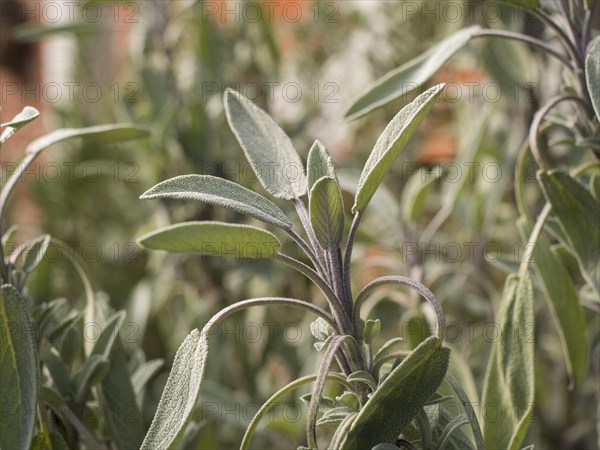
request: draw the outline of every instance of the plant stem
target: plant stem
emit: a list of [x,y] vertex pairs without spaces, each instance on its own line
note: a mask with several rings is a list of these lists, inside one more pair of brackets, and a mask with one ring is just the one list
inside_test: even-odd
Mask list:
[[275,254],[275,260],[279,261],[293,268],[307,277],[320,289],[325,296],[333,315],[334,320],[335,318],[336,329],[338,329],[340,334],[352,334],[353,328],[349,318],[346,316],[345,311],[341,302],[324,279],[310,267],[286,255],[279,253]]
[[353,248],[356,235],[362,216],[362,211],[357,211],[353,220],[348,237],[344,258],[343,269],[343,275],[344,295],[349,303],[353,303],[352,289],[350,277],[350,268]]
[[325,259],[324,253],[322,249],[319,244],[314,231],[310,222],[310,217],[308,212],[304,203],[300,198],[294,199],[294,204],[298,215],[307,235],[312,246],[319,260],[324,261]]
[[561,53],[545,42],[535,38],[519,33],[502,30],[485,29],[478,32],[474,37],[497,37],[518,40],[543,49],[545,52],[561,61],[566,67],[574,73],[576,73],[576,67]]
[[[240,450],[248,450],[253,435],[261,419],[276,403],[278,399],[287,393],[298,388],[303,385],[314,381],[317,379],[317,375],[307,375],[293,381],[276,392],[264,403],[252,419],[245,432],[244,437],[240,446]],[[352,385],[346,381],[345,375],[329,372],[326,378],[334,379],[350,390],[352,389]]]
[[322,278],[326,275],[326,271],[321,262],[318,258],[313,250],[303,238],[290,228],[291,229],[286,230],[288,234],[299,246],[303,250],[306,255],[311,261],[317,270],[317,271]]
[[543,121],[548,112],[558,104],[564,101],[575,101],[581,103],[587,107],[585,100],[578,96],[574,95],[560,95],[552,98],[546,105],[536,112],[530,128],[529,137],[529,143],[531,150],[531,152],[540,168],[545,169],[546,165],[539,150],[538,139],[540,132],[540,128]]
[[543,10],[539,9],[529,10],[531,14],[554,31],[558,36],[563,44],[565,46],[571,57],[576,63],[580,63],[580,58],[578,50],[574,44],[569,38],[565,32],[557,23],[553,21],[551,17],[546,14]]
[[360,322],[360,310],[363,303],[368,297],[373,290],[380,286],[388,284],[398,284],[405,285],[417,290],[430,304],[433,308],[436,316],[436,326],[435,333],[439,340],[443,342],[445,331],[445,317],[443,311],[439,302],[435,296],[426,286],[407,277],[401,276],[383,276],[372,281],[363,288],[356,298],[353,318],[355,325],[355,329]]

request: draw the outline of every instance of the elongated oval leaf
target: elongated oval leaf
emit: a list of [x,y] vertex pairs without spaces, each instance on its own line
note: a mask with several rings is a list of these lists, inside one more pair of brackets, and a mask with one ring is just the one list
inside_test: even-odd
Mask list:
[[579,264],[583,277],[600,297],[600,259],[597,252],[600,247],[600,229],[599,225],[600,211],[600,201],[594,198],[590,192],[581,184],[567,173],[560,171],[538,172],[538,178],[547,201],[551,204],[554,213],[558,219],[561,228],[567,240],[567,247],[572,249]]
[[18,129],[29,123],[39,117],[39,112],[36,108],[29,106],[25,106],[23,110],[12,119],[11,121],[1,124],[0,127],[10,127]]
[[448,367],[450,350],[442,347],[440,342],[435,336],[431,336],[420,344],[399,366],[395,368],[370,398],[358,414],[340,448],[344,450],[359,449],[369,449],[380,443],[395,443],[398,437],[404,429],[414,418],[443,381]]
[[302,162],[289,137],[273,120],[269,115],[246,98],[237,92],[227,89],[224,98],[226,115],[231,128],[242,148],[250,164],[264,188],[275,197],[290,200],[306,195],[307,183]]
[[49,235],[44,235],[29,242],[25,244],[28,248],[25,254],[23,262],[22,270],[26,273],[32,273],[42,260],[48,248],[50,240],[51,239]]
[[0,127],[6,127],[3,131],[0,136],[0,145],[4,144],[14,133],[27,124],[36,119],[39,115],[39,111],[32,107],[26,106],[21,113],[17,114],[12,120],[6,123],[1,124]]
[[208,221],[203,222],[189,222],[173,225],[156,230],[141,237],[138,242],[145,247],[150,249],[189,253],[195,253],[210,256],[222,256],[233,255],[246,258],[270,258],[275,254],[280,245],[278,239],[271,233],[252,226]]
[[364,115],[376,108],[418,89],[447,61],[461,48],[480,31],[480,26],[473,26],[461,30],[451,35],[418,57],[391,71],[375,82],[354,102],[345,115],[347,119],[352,120]]
[[497,317],[499,325],[498,334],[499,338],[492,345],[483,390],[483,435],[486,448],[520,449],[524,437],[529,424],[529,418],[533,411],[534,391],[534,318],[533,305],[534,301],[531,283],[528,275],[522,279],[512,274],[506,281],[501,309]]
[[[541,284],[542,290],[547,301],[559,335],[565,357],[567,369],[571,377],[575,379],[578,383],[582,382],[585,374],[587,354],[586,326],[577,291],[567,271],[552,251],[548,242],[543,236],[539,236],[536,243],[534,260],[532,264]],[[523,220],[519,220],[518,225],[522,240],[526,243],[533,228]]]
[[83,138],[87,141],[101,143],[111,143],[122,142],[146,137],[150,135],[149,130],[140,126],[129,124],[108,124],[106,125],[95,126],[84,128],[71,128],[59,129],[52,132],[33,141],[27,146],[26,151],[28,154],[35,155],[54,144],[73,138]]
[[336,179],[324,177],[317,181],[310,193],[309,209],[310,211],[310,220],[318,241],[322,248],[326,250],[334,250],[339,247],[343,237],[344,227],[344,212],[342,194]]
[[308,183],[307,187],[309,192],[317,181],[322,178],[325,177],[336,179],[335,167],[327,150],[321,142],[317,140],[310,149],[307,161],[307,177]]
[[183,175],[161,182],[143,194],[140,198],[144,199],[167,198],[195,200],[231,209],[241,214],[246,214],[267,223],[286,230],[291,228],[291,223],[283,211],[266,198],[238,184],[225,179],[207,175]]
[[119,340],[115,340],[110,350],[108,371],[102,379],[98,389],[104,414],[110,434],[118,449],[128,449],[139,448],[144,438],[144,428],[141,413],[137,403],[128,368],[125,350]]
[[199,395],[201,382],[203,378],[208,350],[208,341],[207,334],[196,329],[191,332],[177,351],[171,372],[169,376],[155,415],[149,430],[141,446],[141,450],[174,449],[190,420],[192,412]]
[[598,120],[600,121],[600,36],[597,36],[588,46],[585,63],[586,79],[589,94]]
[[10,285],[3,285],[0,289],[0,337],[2,341],[0,347],[0,394],[3,409],[0,424],[0,449],[28,450],[33,437],[35,423],[39,377],[38,368],[38,360],[35,342],[34,329],[30,322],[24,302],[15,288]]
[[119,311],[107,319],[104,323],[100,334],[92,350],[91,355],[99,355],[107,359],[117,338],[118,334],[126,315],[125,311]]
[[364,167],[360,177],[354,205],[352,209],[353,212],[362,211],[368,204],[398,153],[402,150],[443,90],[445,84],[440,84],[426,91],[399,112],[386,127],[378,139]]

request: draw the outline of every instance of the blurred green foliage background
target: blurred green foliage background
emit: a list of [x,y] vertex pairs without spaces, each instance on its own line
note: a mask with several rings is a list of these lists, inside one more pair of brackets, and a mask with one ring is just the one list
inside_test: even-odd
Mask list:
[[[125,345],[131,358],[163,358],[166,362],[145,396],[142,410],[146,428],[153,417],[175,350],[192,328],[201,327],[217,310],[240,299],[278,294],[322,302],[320,294],[290,270],[270,262],[227,261],[140,250],[135,243],[136,237],[157,226],[184,220],[211,219],[240,222],[248,219],[224,210],[190,202],[138,200],[139,195],[158,182],[180,174],[199,173],[223,176],[261,192],[225,119],[220,97],[227,86],[237,89],[267,110],[292,138],[303,159],[315,138],[324,142],[338,165],[340,180],[350,191],[380,131],[406,101],[401,99],[355,122],[344,122],[343,112],[370,81],[422,52],[454,30],[473,23],[541,35],[539,23],[507,6],[497,4],[493,12],[483,1],[455,2],[461,15],[458,19],[442,2],[409,1],[223,2],[145,0],[119,3],[120,19],[54,32],[37,23],[21,30],[20,41],[51,43],[59,39],[70,42],[70,51],[63,56],[65,79],[101,85],[104,93],[96,103],[80,95],[45,107],[55,127],[80,127],[112,122],[144,124],[152,130],[152,139],[118,146],[64,145],[47,158],[63,166],[62,177],[31,184],[28,194],[36,208],[29,225],[69,243],[80,255],[95,289],[104,294],[114,309],[127,309],[127,320],[137,324],[131,345]],[[524,250],[515,226],[516,214],[512,192],[515,158],[536,107],[560,83],[554,64],[523,45],[499,40],[473,42],[448,64],[435,81],[451,83],[445,101],[438,104],[397,162],[365,217],[355,252],[355,290],[379,274],[420,275],[442,302],[449,324],[448,343],[453,349],[452,369],[477,402],[493,333],[492,325],[506,274],[517,265]],[[237,314],[213,339],[206,384],[194,426],[188,432],[187,448],[235,448],[255,410],[278,388],[298,376],[315,371],[319,358],[308,329],[311,317],[274,307]],[[564,389],[569,383],[557,336],[546,308],[540,308],[536,332],[536,408],[530,432],[537,448],[584,449],[595,447],[598,394],[598,315],[589,315],[591,362],[587,381],[575,390]],[[370,314],[382,319],[382,340],[401,335],[411,347],[426,335],[431,312],[403,292],[382,291]],[[29,284],[30,293],[39,303],[63,296],[74,305],[83,301],[83,290],[67,261],[44,264]],[[305,437],[300,403],[289,397],[290,405],[282,405],[253,443],[256,448],[292,448]],[[411,176],[418,177],[430,169],[439,176],[419,201],[418,215],[405,210]],[[426,229],[435,233],[436,248],[424,254],[414,241]],[[529,196],[531,210],[537,211],[541,194],[533,187]],[[115,1],[102,6],[105,18],[114,18]],[[440,227],[426,227],[436,216]],[[74,164],[73,177],[63,169]],[[133,12],[131,24],[123,18]]]

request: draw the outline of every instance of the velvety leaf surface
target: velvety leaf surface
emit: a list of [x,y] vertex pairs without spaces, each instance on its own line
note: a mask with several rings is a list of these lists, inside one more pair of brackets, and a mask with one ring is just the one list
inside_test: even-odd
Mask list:
[[600,122],[600,36],[597,36],[588,46],[585,63],[586,78],[589,94],[597,117]]
[[358,414],[340,448],[344,450],[359,449],[369,449],[380,443],[395,443],[400,434],[410,423],[442,382],[448,367],[450,350],[442,347],[440,342],[435,336],[431,336],[420,344],[399,366],[395,368],[379,387]]
[[483,433],[486,449],[520,449],[528,427],[534,404],[534,327],[533,292],[529,275],[522,279],[512,274],[506,281],[501,308],[497,318],[499,339],[492,343],[483,390]]
[[[559,336],[565,357],[567,368],[571,376],[578,382],[583,381],[586,367],[587,351],[586,326],[577,291],[566,269],[551,249],[549,244],[543,236],[539,236],[536,243],[535,252],[532,262],[533,267],[541,283],[542,290],[550,308]],[[533,228],[521,219],[518,224],[523,241],[527,242]]]
[[252,226],[207,221],[205,222],[187,222],[158,229],[139,238],[139,243],[145,247],[150,249],[189,253],[195,253],[210,256],[222,256],[233,255],[246,258],[269,258],[275,254],[280,245],[278,239],[271,233]]
[[141,450],[174,449],[177,444],[190,420],[196,402],[199,395],[201,382],[203,378],[208,349],[208,341],[207,334],[194,330],[188,336],[178,350],[154,418],[149,430],[141,446]]
[[246,214],[257,219],[283,229],[291,229],[291,223],[283,211],[270,201],[261,195],[250,190],[238,184],[222,178],[206,175],[183,175],[161,182],[143,194],[140,198],[144,199],[167,198],[192,200],[204,202],[230,209],[241,214]]
[[343,237],[344,227],[344,211],[341,191],[337,182],[335,179],[324,177],[317,181],[311,190],[310,195],[309,207],[310,213],[310,220],[318,241],[323,249],[335,250],[340,244]]
[[264,188],[275,197],[291,200],[306,194],[307,182],[302,162],[287,134],[278,126],[268,114],[238,92],[229,89],[224,93],[225,109],[228,121],[250,164]]
[[378,139],[364,167],[359,180],[355,201],[352,212],[361,211],[366,207],[397,155],[404,147],[435,102],[445,86],[441,84],[426,91],[401,110],[386,127]]
[[538,172],[538,178],[547,201],[552,205],[552,209],[558,220],[567,242],[567,247],[573,250],[581,269],[583,277],[600,297],[600,259],[597,252],[600,247],[600,202],[581,184],[564,171]]
[[328,177],[334,179],[336,179],[335,167],[327,150],[321,142],[317,140],[310,149],[307,161],[307,171],[308,191],[310,191],[318,180],[324,177]]
[[0,289],[0,397],[2,401],[2,420],[0,420],[0,449],[28,450],[32,441],[36,417],[36,413],[39,376],[37,351],[35,345],[35,338],[25,305],[17,290],[12,285],[3,285]]
[[416,90],[424,84],[429,78],[480,30],[480,26],[472,26],[461,30],[449,36],[423,54],[386,74],[369,87],[352,105],[346,113],[346,118],[351,120],[364,115],[376,108]]

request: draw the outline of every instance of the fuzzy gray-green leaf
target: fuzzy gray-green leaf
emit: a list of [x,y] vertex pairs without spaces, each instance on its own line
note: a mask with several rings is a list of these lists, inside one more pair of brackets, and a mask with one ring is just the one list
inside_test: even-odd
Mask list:
[[317,181],[322,178],[325,177],[336,179],[335,167],[327,150],[321,142],[317,140],[310,149],[307,161],[307,172],[308,192],[310,192]]
[[158,250],[165,250],[175,252],[193,253],[210,256],[223,256],[232,255],[245,258],[270,258],[275,254],[280,245],[279,241],[273,234],[253,226],[209,221],[201,222],[187,222],[158,229],[139,238],[139,243],[146,248]]
[[590,97],[598,120],[600,121],[600,36],[598,36],[589,44],[586,56],[585,64],[586,80]]
[[140,198],[145,199],[166,198],[195,200],[231,209],[241,214],[246,214],[264,222],[286,230],[291,229],[291,223],[283,211],[265,197],[238,184],[222,178],[206,175],[183,175],[161,182],[143,194]]
[[342,196],[337,180],[327,177],[323,177],[317,181],[311,190],[309,204],[310,216],[310,220],[318,241],[322,248],[326,250],[334,250],[338,248],[343,237],[344,227],[344,210]]
[[51,239],[49,235],[45,235],[31,241],[26,244],[28,248],[27,249],[24,258],[23,262],[22,269],[25,273],[32,273],[42,260],[48,248],[50,240]]
[[512,274],[506,281],[501,308],[497,318],[499,324],[498,335],[501,337],[492,344],[483,390],[482,410],[498,411],[498,415],[483,415],[483,434],[486,448],[520,449],[529,424],[529,418],[533,411],[534,391],[534,328],[533,293],[530,279],[528,275],[521,279]]
[[[582,382],[585,375],[587,354],[586,326],[577,291],[567,271],[550,247],[549,243],[543,236],[539,236],[536,243],[534,260],[531,262],[541,283],[542,290],[547,301],[559,335],[569,373],[578,383]],[[533,228],[523,220],[519,220],[518,225],[523,241],[527,241]]]
[[190,420],[195,405],[199,395],[201,382],[203,378],[208,350],[208,339],[206,333],[193,330],[178,349],[174,362],[155,415],[149,430],[141,446],[141,450],[174,449]]
[[378,139],[364,167],[360,177],[354,205],[352,209],[353,212],[362,211],[367,205],[398,154],[404,147],[435,102],[444,88],[444,84],[439,84],[420,95],[412,102],[406,106],[395,116],[382,133]]
[[545,197],[552,206],[552,210],[558,219],[561,228],[567,241],[566,243],[568,248],[572,249],[581,269],[583,277],[594,290],[600,296],[600,258],[598,258],[598,250],[600,246],[600,228],[598,224],[600,216],[600,201],[594,197],[582,184],[565,172],[561,171],[554,171],[550,172],[539,172],[538,177]]
[[388,73],[373,83],[352,105],[346,113],[346,118],[352,120],[364,115],[376,108],[419,89],[435,72],[472,38],[480,31],[480,26],[473,26],[461,30],[449,36],[423,54]]
[[275,197],[290,200],[303,196],[307,191],[307,182],[302,162],[289,137],[273,120],[268,114],[238,92],[228,89],[224,98],[226,115],[231,128],[242,148],[250,164],[264,188]]
[[0,289],[0,334],[2,341],[0,348],[0,394],[3,409],[0,424],[0,449],[28,450],[33,437],[36,415],[39,375],[37,351],[35,345],[34,329],[30,322],[24,301],[14,287],[10,285],[3,285]]
[[10,127],[18,129],[24,126],[34,120],[38,117],[40,113],[35,107],[25,106],[21,113],[17,114],[11,121],[1,124],[0,127]]
[[340,448],[341,450],[360,449],[368,449],[380,443],[395,443],[405,427],[409,425],[430,397],[437,389],[442,382],[448,367],[450,350],[442,347],[440,342],[434,335],[423,342],[397,367],[392,372],[379,387],[359,412]]

